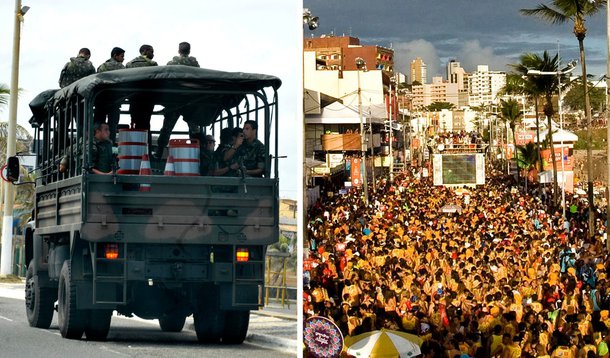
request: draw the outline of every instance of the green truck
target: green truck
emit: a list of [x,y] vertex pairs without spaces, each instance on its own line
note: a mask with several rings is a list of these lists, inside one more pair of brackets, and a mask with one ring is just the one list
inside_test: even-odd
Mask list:
[[[282,82],[276,77],[257,74],[223,72],[183,66],[161,66],[113,71],[88,76],[62,89],[42,92],[30,104],[36,141],[37,171],[33,225],[26,230],[26,259],[28,263],[26,290],[26,311],[29,325],[48,329],[57,306],[59,330],[64,338],[74,339],[103,340],[107,337],[113,313],[158,320],[163,331],[178,332],[183,329],[186,317],[192,315],[199,342],[234,344],[243,343],[248,329],[250,311],[262,307],[266,246],[278,242],[278,89]],[[156,147],[152,145],[167,114],[188,112],[189,130],[173,129],[172,138],[188,137],[198,127],[200,138],[210,135],[219,140],[221,129],[239,127],[247,120],[256,121],[258,128],[257,135],[266,150],[263,176],[249,177],[241,169],[236,176],[164,175],[168,151],[162,156],[150,156],[150,171],[141,172],[143,159],[131,154],[132,138],[121,138],[121,131],[133,121],[136,108],[149,108],[150,126],[145,144],[135,141],[147,155]],[[119,127],[118,157],[123,157],[108,175],[92,174],[94,155],[94,120],[115,112]],[[187,160],[199,159],[191,155]]]

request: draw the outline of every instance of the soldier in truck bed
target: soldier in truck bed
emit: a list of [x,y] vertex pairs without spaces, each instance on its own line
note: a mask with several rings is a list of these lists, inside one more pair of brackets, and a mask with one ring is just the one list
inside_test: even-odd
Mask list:
[[94,123],[94,144],[92,150],[93,152],[91,172],[95,174],[103,174],[105,175],[112,174],[113,159],[112,150],[112,143],[109,139],[110,134],[109,131],[109,127],[107,123]]
[[244,142],[241,148],[238,152],[238,155],[245,168],[247,175],[255,177],[262,177],[265,169],[265,147],[263,143],[257,139],[257,131],[258,127],[257,122],[250,120],[245,121],[243,126]]

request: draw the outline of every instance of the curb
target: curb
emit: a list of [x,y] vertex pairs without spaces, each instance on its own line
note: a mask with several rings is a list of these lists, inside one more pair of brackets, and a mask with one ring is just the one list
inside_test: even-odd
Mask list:
[[288,338],[276,337],[268,335],[256,333],[247,333],[245,340],[248,342],[256,344],[264,344],[268,346],[272,346],[286,350],[292,352],[296,352],[297,346],[297,341]]
[[[297,339],[292,339],[272,336],[270,335],[258,333],[247,333],[245,341],[249,343],[263,345],[267,347],[272,347],[292,352],[296,352],[297,346]],[[185,329],[195,332],[195,328],[193,323],[185,325]]]
[[263,316],[275,317],[283,319],[296,321],[298,320],[296,315],[292,315],[278,312],[268,311],[251,311],[250,310],[251,314],[255,314]]

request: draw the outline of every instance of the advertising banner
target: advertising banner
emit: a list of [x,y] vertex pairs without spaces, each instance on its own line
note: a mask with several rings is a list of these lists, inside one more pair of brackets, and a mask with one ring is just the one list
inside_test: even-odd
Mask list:
[[[557,165],[557,170],[559,173],[562,169],[562,164],[561,160],[563,159],[564,171],[573,171],[573,158],[570,154],[570,148],[564,145],[563,150],[559,144],[555,144],[554,148],[555,152],[555,158]],[[545,149],[541,151],[541,155],[543,162],[543,170],[552,170],[553,168],[551,153],[551,149]]]
[[352,158],[351,163],[351,174],[352,186],[356,187],[360,187],[362,185],[361,172],[361,158]]

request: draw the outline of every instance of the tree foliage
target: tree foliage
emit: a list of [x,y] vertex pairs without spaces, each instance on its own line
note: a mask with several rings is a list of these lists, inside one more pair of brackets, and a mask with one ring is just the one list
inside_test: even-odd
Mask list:
[[[563,104],[565,108],[574,111],[580,110],[584,111],[585,109],[584,90],[582,81],[578,80],[579,81],[573,81],[568,91],[563,98]],[[604,89],[595,87],[589,84],[588,87],[590,97],[591,109],[597,111],[601,111],[605,110],[605,96]]]
[[4,84],[0,83],[0,110],[5,106],[8,104],[10,89]]
[[442,109],[453,110],[455,107],[454,103],[447,102],[435,102],[425,107],[426,111],[434,112],[444,110]]

